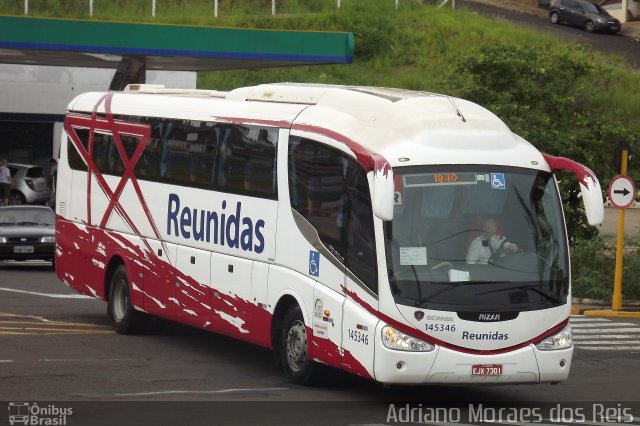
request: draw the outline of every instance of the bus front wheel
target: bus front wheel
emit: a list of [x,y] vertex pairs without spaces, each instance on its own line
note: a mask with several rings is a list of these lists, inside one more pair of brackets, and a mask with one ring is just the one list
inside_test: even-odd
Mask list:
[[116,332],[120,334],[132,334],[137,331],[141,321],[141,314],[133,309],[131,302],[129,282],[126,267],[123,265],[119,265],[112,275],[110,289],[110,295],[108,303],[108,311],[113,320]]
[[292,383],[302,385],[309,384],[313,381],[315,372],[318,366],[313,360],[309,358],[308,350],[309,346],[307,338],[307,334],[301,309],[298,305],[293,305],[287,312],[283,318],[283,323],[282,333],[280,337],[280,354],[282,367],[285,373]]

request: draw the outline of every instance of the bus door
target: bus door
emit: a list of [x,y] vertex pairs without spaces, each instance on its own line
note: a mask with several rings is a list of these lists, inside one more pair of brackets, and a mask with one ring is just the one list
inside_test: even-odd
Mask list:
[[347,267],[345,277],[345,284],[347,296],[344,303],[343,326],[343,354],[342,369],[366,377],[373,377],[374,347],[375,332],[378,319],[370,311],[377,311],[378,307],[377,288],[377,266],[372,209],[369,195],[350,187],[348,191],[348,206],[346,234],[347,249],[345,262]]

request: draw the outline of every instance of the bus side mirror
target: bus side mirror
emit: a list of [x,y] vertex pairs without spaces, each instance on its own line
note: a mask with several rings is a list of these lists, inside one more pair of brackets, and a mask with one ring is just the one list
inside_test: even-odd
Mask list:
[[[580,180],[580,186],[582,198],[583,201],[588,222],[591,226],[599,225],[603,222],[604,216],[604,207],[601,188],[598,180],[595,176],[591,179],[589,178]],[[586,185],[582,183],[585,181]]]
[[546,154],[542,154],[553,172],[560,170],[570,171],[575,174],[579,181],[582,198],[588,223],[593,226],[601,224],[604,218],[604,206],[601,187],[596,175],[588,168],[572,160],[562,157],[556,157]]
[[394,182],[392,170],[388,168],[386,169],[378,170],[374,170],[373,176],[372,199],[372,206],[374,215],[384,221],[388,221],[392,220],[394,206],[393,202],[394,192]]

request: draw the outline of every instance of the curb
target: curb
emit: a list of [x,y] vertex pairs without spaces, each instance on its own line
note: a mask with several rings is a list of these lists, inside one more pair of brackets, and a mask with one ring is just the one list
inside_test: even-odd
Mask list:
[[621,318],[640,318],[640,310],[635,309],[631,308],[633,310],[625,310],[615,311],[609,308],[592,306],[572,306],[571,309],[571,315],[581,315],[589,317],[598,317]]
[[[573,297],[571,300],[573,305],[579,305],[590,306],[595,309],[601,308],[604,309],[610,307],[612,304],[612,300],[599,299],[583,298]],[[640,310],[640,300],[625,300],[624,303],[625,307],[635,311],[636,310]]]
[[600,310],[584,310],[582,315],[589,317],[599,317],[622,318],[640,318],[640,311],[616,311],[609,309],[604,309]]

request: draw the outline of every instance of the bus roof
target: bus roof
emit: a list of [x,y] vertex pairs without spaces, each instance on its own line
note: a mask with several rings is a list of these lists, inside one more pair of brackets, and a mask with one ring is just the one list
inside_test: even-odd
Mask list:
[[[293,135],[308,137],[328,143],[346,151],[353,151],[355,146],[385,158],[392,167],[428,164],[492,164],[549,170],[547,163],[537,149],[510,130],[503,121],[486,109],[469,101],[440,94],[388,88],[289,83],[278,83],[239,88],[228,92],[186,89],[167,89],[161,86],[131,85],[123,92],[113,92],[110,108],[113,114],[167,117],[204,121],[208,120],[267,125],[290,128]],[[87,93],[77,97],[69,105],[69,111],[94,111],[105,112],[104,104],[100,105],[105,93]]]

